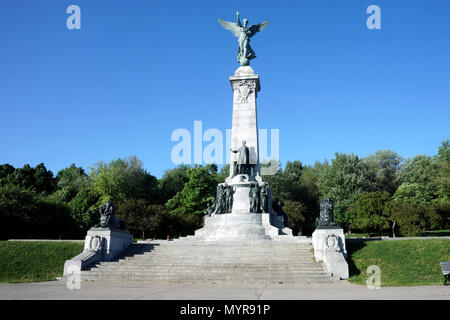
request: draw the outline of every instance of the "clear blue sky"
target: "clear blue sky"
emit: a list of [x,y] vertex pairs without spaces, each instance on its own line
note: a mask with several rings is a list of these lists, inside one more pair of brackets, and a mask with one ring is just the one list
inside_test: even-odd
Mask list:
[[[280,129],[280,156],[283,166],[287,160],[301,160],[305,165],[333,158],[336,151],[366,156],[382,149],[391,149],[406,157],[422,154],[435,155],[442,140],[450,138],[450,0],[385,1],[371,0],[224,1],[118,0],[0,0],[0,162],[20,167],[27,163],[33,166],[43,161],[54,173],[72,163],[87,168],[99,160],[109,161],[135,154],[151,174],[161,177],[165,169],[172,168],[171,151],[175,143],[170,140],[173,129],[185,128],[192,132],[195,119],[203,121],[203,129],[217,128],[223,131],[231,127],[232,93],[228,78],[238,66],[236,62],[237,42],[233,35],[218,24],[216,19],[234,20],[236,9],[253,24],[269,19],[270,25],[250,42],[258,57],[252,61],[252,67],[260,76],[262,89],[258,97],[259,128]],[[81,7],[81,30],[68,30],[66,9],[71,3]],[[371,3],[381,7],[381,30],[368,30],[366,9]]]

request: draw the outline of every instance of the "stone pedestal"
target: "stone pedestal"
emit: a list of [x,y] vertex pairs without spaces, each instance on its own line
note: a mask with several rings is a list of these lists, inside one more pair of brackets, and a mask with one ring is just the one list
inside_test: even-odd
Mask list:
[[250,193],[251,187],[258,185],[257,180],[253,177],[245,174],[241,174],[236,176],[232,178],[227,178],[227,184],[234,188],[233,200],[233,204],[231,213],[235,213],[237,214],[241,213],[245,214],[250,212],[250,199],[249,195]]
[[70,260],[66,260],[64,267],[64,276],[76,274],[83,270],[87,269],[91,265],[103,261],[110,261],[115,258],[129,246],[133,243],[133,238],[131,234],[125,231],[105,228],[91,228],[87,233],[85,240],[84,251],[80,254]]
[[196,231],[195,235],[207,241],[222,240],[236,240],[245,238],[256,239],[270,239],[262,222],[262,214],[252,213],[246,212],[248,213],[236,213],[220,214],[209,217],[205,217],[205,223],[203,228]]
[[[259,153],[257,115],[256,101],[257,93],[260,89],[260,85],[259,76],[254,74],[253,69],[249,66],[240,66],[235,72],[234,76],[229,77],[233,92],[233,112],[232,121],[231,144],[231,148],[235,150],[241,147],[242,141],[246,140],[246,145],[249,149],[249,164],[255,166],[255,176],[259,176]],[[237,160],[237,154],[231,152],[231,164]],[[232,175],[234,170],[230,170],[230,178]]]
[[343,229],[339,228],[340,229],[316,229],[312,235],[312,240],[314,251],[314,256],[317,261],[323,261],[327,267],[328,272],[332,275],[344,279],[349,277],[348,269],[348,265],[346,261],[347,253],[345,246],[345,239]]
[[88,250],[91,242],[94,237],[101,237],[103,242],[102,251],[102,261],[109,261],[115,258],[131,244],[133,243],[133,238],[131,234],[125,231],[121,230],[116,230],[100,228],[91,228],[87,233],[85,240],[85,244],[84,251]]
[[345,246],[345,239],[343,229],[339,228],[340,229],[317,229],[313,232],[312,237],[312,243],[313,243],[315,259],[318,261],[323,261],[323,253],[325,249],[326,243],[326,238],[330,235],[336,235],[339,239],[339,247],[345,258],[347,257],[347,254]]

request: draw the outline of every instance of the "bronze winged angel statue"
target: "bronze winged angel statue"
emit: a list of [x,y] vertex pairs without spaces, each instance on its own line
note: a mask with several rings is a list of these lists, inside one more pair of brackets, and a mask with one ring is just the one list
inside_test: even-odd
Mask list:
[[256,57],[255,53],[250,45],[250,38],[258,32],[262,31],[267,25],[269,22],[267,19],[265,22],[247,27],[248,19],[243,19],[243,25],[241,24],[239,16],[239,12],[237,12],[237,23],[230,22],[218,19],[219,23],[226,29],[230,30],[234,36],[238,38],[239,47],[237,59],[238,63],[242,66],[247,66],[250,64],[250,60]]

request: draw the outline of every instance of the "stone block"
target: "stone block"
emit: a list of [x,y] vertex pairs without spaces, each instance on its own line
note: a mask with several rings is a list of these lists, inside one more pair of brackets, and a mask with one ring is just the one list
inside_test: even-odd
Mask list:
[[331,251],[326,251],[324,254],[324,262],[327,268],[327,270],[331,276],[340,278],[341,279],[347,279],[349,276],[349,272],[348,265],[342,253],[341,252]]
[[345,246],[345,239],[343,229],[339,228],[340,229],[317,229],[313,232],[312,239],[314,254],[316,261],[323,261],[325,264],[330,275],[343,279],[347,279],[349,275],[348,266],[347,261],[346,263],[347,254]]
[[95,228],[91,228],[87,233],[85,240],[85,251],[92,249],[93,239],[98,238],[102,238],[102,261],[109,261],[115,258],[129,246],[133,242],[133,238],[131,234],[125,231],[112,229]]
[[70,260],[66,260],[64,267],[63,275],[66,276],[77,274],[82,270],[86,270],[91,264],[97,263],[101,261],[101,252],[95,251],[83,251],[83,252]]
[[242,213],[217,214],[210,217],[205,217],[205,223],[203,228],[196,231],[194,235],[201,237],[205,240],[234,239],[232,238],[260,238],[262,239],[267,238],[265,229],[262,223],[262,215],[260,214],[251,213],[247,212],[246,214]]
[[347,257],[347,253],[345,245],[345,238],[342,227],[337,229],[317,229],[312,233],[312,239],[314,250],[315,259],[318,261],[323,261],[323,253],[325,249],[325,244],[326,238],[330,235],[336,235],[340,242],[338,243],[340,250],[344,256],[345,260]]
[[105,228],[91,228],[87,233],[85,240],[84,251],[80,254],[70,260],[66,260],[64,267],[64,276],[78,273],[82,270],[86,270],[91,265],[103,261],[110,261],[115,258],[121,253],[130,245],[133,243],[133,238],[131,234],[125,231]]

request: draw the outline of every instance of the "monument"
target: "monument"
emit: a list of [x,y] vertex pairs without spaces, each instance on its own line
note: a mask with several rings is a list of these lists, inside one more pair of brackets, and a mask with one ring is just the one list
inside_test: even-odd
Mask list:
[[91,228],[87,233],[83,252],[70,260],[66,260],[64,268],[64,276],[65,276],[85,270],[91,265],[103,261],[110,261],[114,259],[130,245],[133,243],[133,236],[125,230],[126,226],[124,221],[116,217],[114,204],[110,202],[106,202],[99,210],[101,215],[100,219],[100,223]]
[[[342,267],[342,261],[336,259],[342,258],[339,239],[331,234],[326,240],[327,253],[324,255],[329,271],[324,270],[323,265],[312,260],[310,240],[303,236],[293,236],[291,229],[287,228],[287,216],[282,209],[283,205],[278,199],[273,200],[269,184],[260,176],[257,111],[257,94],[261,90],[259,77],[250,66],[250,61],[256,57],[249,43],[251,37],[266,27],[269,21],[247,27],[247,18],[242,25],[237,13],[237,24],[219,19],[219,23],[238,37],[239,46],[237,60],[240,66],[229,79],[233,93],[232,124],[229,176],[217,186],[215,198],[208,203],[204,217],[204,227],[195,231],[195,235],[180,238],[173,241],[144,241],[131,246],[127,251],[127,258],[114,262],[104,262],[89,271],[80,272],[85,279],[98,280],[126,279],[140,281],[144,280],[195,281],[207,279],[220,282],[232,280],[236,282],[259,281],[276,283],[291,282],[329,282],[333,280],[328,273],[339,274],[335,267]],[[97,259],[107,259],[104,254],[108,252],[108,245],[119,239],[119,247],[125,248],[133,238],[121,237],[123,223],[114,217],[112,204],[104,204],[100,224],[89,231],[86,239],[85,252],[66,263],[68,271],[84,269],[85,265]],[[323,215],[322,227],[334,220]],[[117,232],[108,240],[106,232]],[[108,228],[120,228],[109,231]]]
[[320,204],[320,216],[316,220],[316,229],[312,235],[312,239],[315,259],[318,261],[323,261],[326,265],[329,272],[333,275],[343,279],[348,278],[349,274],[348,265],[346,261],[347,255],[343,230],[334,220],[334,204],[333,200],[329,198],[324,198]]
[[216,199],[208,207],[205,213],[205,223],[203,228],[196,231],[195,236],[205,240],[234,239],[273,239],[283,236],[292,238],[292,230],[286,227],[286,217],[283,212],[274,210],[272,200],[271,191],[268,183],[263,181],[260,175],[257,112],[257,93],[261,90],[259,77],[250,66],[250,61],[256,57],[255,53],[250,46],[250,38],[262,30],[268,25],[268,21],[247,27],[249,21],[243,18],[243,25],[237,12],[237,23],[230,22],[219,19],[219,23],[226,29],[231,31],[238,39],[239,48],[238,49],[237,60],[240,66],[229,79],[233,93],[232,125],[230,159],[230,173],[224,182],[218,185]]

